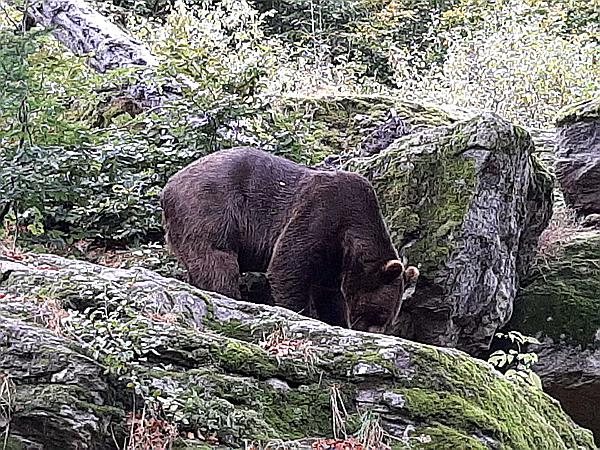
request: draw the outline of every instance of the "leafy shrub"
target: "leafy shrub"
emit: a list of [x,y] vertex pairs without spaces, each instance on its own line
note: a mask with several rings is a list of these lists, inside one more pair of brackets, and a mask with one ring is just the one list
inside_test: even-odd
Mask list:
[[435,26],[440,20],[442,13],[453,5],[454,1],[375,0],[283,0],[275,3],[269,0],[257,0],[256,3],[261,11],[277,10],[268,19],[269,31],[290,44],[301,58],[314,60],[315,65],[330,64],[334,66],[350,67],[359,79],[371,78],[380,83],[392,86],[395,80],[394,59],[397,53],[408,55],[411,67],[418,71],[428,69],[433,62],[440,61],[445,53],[445,48],[435,31]]
[[571,28],[559,7],[544,6],[538,2],[523,0],[508,0],[499,8],[490,7],[488,3],[477,0],[464,0],[460,7],[448,12],[444,17],[447,29],[443,34],[450,46],[445,62],[433,70],[422,80],[405,79],[399,83],[407,86],[407,95],[411,91],[434,102],[455,104],[476,110],[491,110],[521,125],[543,127],[551,124],[556,112],[565,105],[592,95],[600,88],[600,68],[597,62],[597,38],[600,34],[600,26],[589,23],[589,31],[578,35],[567,33]]
[[541,381],[538,375],[533,371],[532,366],[538,361],[538,357],[536,353],[525,351],[526,347],[530,344],[541,344],[536,338],[525,336],[516,331],[510,331],[506,333],[497,333],[496,338],[511,342],[508,351],[500,349],[494,352],[488,357],[488,362],[504,373],[507,378],[512,379],[522,379],[527,383],[540,389],[542,389]]

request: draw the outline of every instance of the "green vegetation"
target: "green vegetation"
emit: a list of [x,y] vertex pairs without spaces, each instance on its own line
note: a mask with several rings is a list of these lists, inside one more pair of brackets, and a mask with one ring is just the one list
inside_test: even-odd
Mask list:
[[[58,249],[74,243],[138,244],[162,239],[157,194],[169,176],[194,159],[221,148],[237,145],[257,145],[305,164],[317,163],[329,154],[356,149],[393,111],[413,129],[451,123],[464,115],[418,105],[426,101],[495,111],[520,124],[538,126],[548,124],[559,108],[598,90],[598,66],[593,60],[599,29],[594,6],[556,0],[548,3],[520,0],[510,0],[497,6],[476,0],[415,2],[411,0],[310,2],[295,0],[277,2],[131,1],[95,2],[96,6],[146,44],[161,62],[156,69],[121,69],[104,74],[95,73],[82,59],[71,54],[49,34],[38,29],[21,31],[23,1],[3,5],[5,13],[0,18],[0,79],[4,80],[1,90],[0,133],[0,219],[5,222],[4,236],[17,237],[21,244],[43,243]],[[151,99],[166,91],[173,91],[164,107],[154,107]]]
[[497,333],[495,337],[506,341],[510,341],[510,345],[507,351],[501,349],[495,351],[489,356],[488,361],[510,379],[514,379],[520,377],[533,386],[542,389],[541,381],[538,375],[532,370],[532,366],[538,362],[538,354],[531,352],[527,352],[526,349],[529,344],[541,344],[536,338],[525,336],[518,332],[514,331],[510,331],[507,333]]

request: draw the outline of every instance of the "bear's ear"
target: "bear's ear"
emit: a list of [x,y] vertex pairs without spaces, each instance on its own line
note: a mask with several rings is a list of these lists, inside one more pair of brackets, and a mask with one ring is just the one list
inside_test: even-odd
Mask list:
[[389,260],[383,265],[382,272],[382,276],[384,283],[391,283],[401,275],[404,271],[404,266],[401,261],[397,260]]
[[419,277],[420,273],[417,267],[413,266],[410,266],[406,268],[405,273],[405,277],[407,281],[411,281],[415,280]]

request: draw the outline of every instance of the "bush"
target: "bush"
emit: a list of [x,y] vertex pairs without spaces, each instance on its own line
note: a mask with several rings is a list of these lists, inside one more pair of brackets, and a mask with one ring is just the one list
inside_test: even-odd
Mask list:
[[[407,86],[406,92],[437,103],[449,103],[477,110],[492,110],[518,124],[533,127],[549,126],[558,110],[567,104],[591,96],[599,89],[600,71],[597,62],[597,39],[600,34],[599,24],[577,22],[577,27],[571,22],[563,4],[557,1],[549,5],[527,0],[508,0],[499,8],[491,8],[488,3],[477,0],[464,0],[460,6],[443,16],[447,27],[444,37],[450,44],[446,60],[421,80],[404,79],[398,83]],[[573,28],[584,27],[588,31],[573,36]]]
[[21,32],[4,27],[0,52],[0,75],[9,81],[2,100],[9,106],[0,112],[1,135],[0,180],[0,210],[23,240],[52,241],[62,246],[82,238],[108,243],[134,243],[158,239],[162,234],[158,193],[171,175],[194,160],[218,149],[239,145],[259,145],[303,162],[311,162],[311,152],[300,151],[303,132],[295,117],[289,117],[272,108],[270,99],[257,95],[265,88],[264,81],[274,68],[273,48],[266,45],[258,25],[261,19],[253,9],[238,2],[221,10],[196,7],[189,11],[180,3],[160,27],[153,27],[149,22],[134,20],[133,29],[144,30],[146,40],[154,43],[153,52],[163,61],[158,68],[122,69],[99,75],[45,34],[38,31]]
[[[263,12],[244,0],[188,1],[115,0],[97,3],[152,49],[161,62],[157,68],[123,69],[100,75],[85,65],[84,59],[73,56],[48,34],[37,30],[21,32],[19,11],[12,9],[0,18],[0,149],[0,219],[10,218],[9,231],[17,230],[20,239],[55,242],[62,245],[81,239],[128,243],[152,240],[162,235],[158,192],[172,174],[202,155],[236,145],[256,145],[306,164],[318,162],[329,152],[339,150],[357,141],[362,130],[344,131],[355,119],[353,109],[340,114],[328,104],[323,108],[340,117],[340,133],[330,133],[330,123],[285,95],[289,93],[335,99],[340,94],[370,93],[456,104],[477,109],[491,109],[522,125],[545,126],[558,108],[599,88],[592,35],[598,31],[597,23],[579,16],[569,2],[556,0],[545,6],[535,1],[508,0],[498,9],[481,0],[377,2],[310,2],[291,0],[278,4],[279,13],[270,13],[271,3],[256,1]],[[387,77],[392,77],[399,89],[389,90]]]
[[447,49],[437,35],[436,28],[444,11],[452,7],[456,1],[429,0],[425,1],[407,0],[285,0],[275,3],[270,0],[256,0],[259,9],[265,12],[275,8],[275,13],[268,16],[267,21],[270,33],[277,36],[292,47],[299,59],[303,59],[315,66],[330,66],[354,73],[359,82],[367,77],[386,86],[395,86],[395,61],[398,54],[406,55],[412,74],[427,70],[433,63],[442,61]]

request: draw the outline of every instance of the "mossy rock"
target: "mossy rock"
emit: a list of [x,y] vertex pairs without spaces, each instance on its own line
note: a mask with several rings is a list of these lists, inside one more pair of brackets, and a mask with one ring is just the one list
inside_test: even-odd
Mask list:
[[562,190],[566,204],[581,216],[600,213],[600,187],[597,182],[600,175],[600,95],[565,107],[559,112],[556,120],[557,126],[557,157],[555,165],[556,176]]
[[495,332],[509,320],[520,277],[526,272],[535,250],[539,236],[548,223],[552,210],[553,179],[539,160],[533,156],[533,143],[525,130],[511,124],[494,114],[485,114],[471,119],[420,131],[398,139],[377,155],[351,158],[342,164],[342,168],[364,174],[374,186],[393,240],[398,249],[407,256],[410,263],[419,265],[421,273],[414,295],[405,302],[399,331],[402,336],[422,342],[455,347],[474,353],[486,350]]
[[[0,372],[9,374],[15,384],[20,414],[14,416],[11,430],[18,430],[18,439],[43,444],[45,438],[28,426],[43,406],[53,421],[46,421],[46,435],[71,439],[64,448],[76,448],[82,437],[80,422],[61,415],[68,406],[76,411],[88,404],[86,420],[87,444],[99,449],[110,448],[111,428],[105,419],[110,418],[116,426],[124,424],[123,414],[134,406],[128,382],[137,388],[137,411],[159,400],[163,410],[162,419],[176,425],[183,438],[176,448],[206,448],[197,436],[216,438],[221,446],[238,448],[248,441],[299,440],[299,448],[310,448],[310,438],[332,438],[332,398],[336,398],[348,434],[356,433],[363,421],[361,414],[368,410],[392,438],[392,448],[402,448],[407,434],[414,448],[433,449],[465,448],[564,449],[595,449],[590,432],[578,427],[561,409],[558,403],[536,388],[506,379],[490,366],[459,351],[419,344],[398,338],[331,327],[280,308],[234,301],[143,269],[114,269],[47,255],[28,255],[24,263],[7,265],[1,260],[0,336],[3,344],[11,341],[11,351],[0,356]],[[49,388],[44,378],[32,378],[26,371],[29,342],[42,344],[35,347],[38,374],[55,373],[52,389],[71,393],[65,396],[30,395]],[[44,328],[46,307],[53,303],[70,312],[62,322],[61,336]],[[128,355],[118,378],[105,375],[102,366],[112,372],[130,344],[139,349]],[[51,364],[50,351],[68,352],[70,356]],[[111,341],[103,341],[103,328],[110,328]]]
[[527,334],[551,339],[556,342],[587,348],[595,342],[597,333],[600,328],[600,299],[597,295],[600,291],[600,232],[591,230],[577,233],[569,237],[569,241],[561,245],[558,255],[539,259],[526,286],[519,292],[510,326]]
[[538,354],[539,361],[534,368],[541,378],[546,392],[560,400],[564,408],[579,423],[592,429],[596,437],[596,441],[600,443],[600,417],[593,412],[600,397],[600,354],[599,350],[600,306],[600,231],[590,229],[571,233],[562,244],[557,244],[554,253],[538,259],[525,286],[519,291],[512,319],[506,326],[506,330],[518,330],[527,335],[536,336],[543,344],[530,349]]
[[297,155],[307,155],[311,158],[301,162],[317,164],[329,155],[356,153],[380,135],[379,130],[396,117],[402,129],[391,132],[391,140],[402,135],[453,123],[459,119],[465,118],[466,113],[458,110],[447,110],[431,105],[420,104],[396,97],[381,95],[323,95],[319,96],[287,96],[279,98],[271,105],[277,116],[275,121],[296,122],[302,131],[303,140],[298,142],[299,149],[287,149],[280,143],[280,153],[297,160]]

